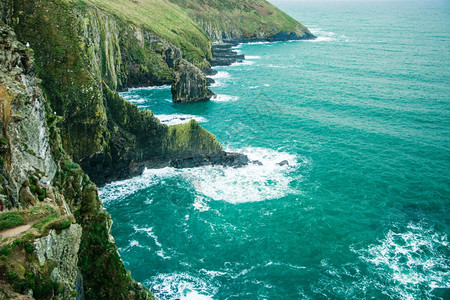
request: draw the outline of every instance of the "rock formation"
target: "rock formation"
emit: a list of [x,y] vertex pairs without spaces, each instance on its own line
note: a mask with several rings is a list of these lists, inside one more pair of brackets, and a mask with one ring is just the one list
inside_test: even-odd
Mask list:
[[202,71],[192,64],[185,60],[178,60],[175,66],[176,70],[174,83],[172,85],[172,94],[174,103],[179,103],[196,102],[201,101],[210,100],[213,94],[211,90],[207,88],[207,84],[206,75]]

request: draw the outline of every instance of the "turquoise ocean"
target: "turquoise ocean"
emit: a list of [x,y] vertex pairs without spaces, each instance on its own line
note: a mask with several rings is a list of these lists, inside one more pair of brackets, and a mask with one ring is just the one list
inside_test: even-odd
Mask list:
[[114,222],[112,232],[126,266],[134,278],[150,288],[159,299],[450,299],[450,114],[450,2],[445,0],[377,1],[280,1],[272,2],[307,26],[318,38],[313,41],[243,44],[234,48],[246,56],[245,62],[216,68],[215,83],[211,89],[218,95],[212,101],[192,104],[173,104],[169,87],[131,89],[122,96],[143,109],[150,109],[166,124],[185,122],[193,118],[217,137],[227,150],[241,152],[262,163],[241,168],[206,167],[180,170],[169,168],[145,171],[142,176],[110,184],[100,189],[100,197]]

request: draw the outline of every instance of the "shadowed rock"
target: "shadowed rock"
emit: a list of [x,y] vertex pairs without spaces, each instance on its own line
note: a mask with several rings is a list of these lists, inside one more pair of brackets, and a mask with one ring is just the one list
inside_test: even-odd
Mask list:
[[175,79],[171,89],[173,98],[173,102],[178,103],[194,102],[210,100],[213,95],[213,92],[207,88],[207,82],[206,75],[198,68],[184,59],[180,59],[175,63],[176,70],[175,75]]

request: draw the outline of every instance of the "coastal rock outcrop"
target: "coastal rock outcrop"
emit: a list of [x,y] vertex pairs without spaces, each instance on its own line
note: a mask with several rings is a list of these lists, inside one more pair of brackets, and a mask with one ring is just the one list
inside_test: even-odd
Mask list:
[[236,62],[240,62],[244,60],[246,56],[242,54],[238,54],[232,47],[238,45],[238,43],[227,43],[225,44],[213,45],[212,47],[213,59],[211,62],[211,66],[228,66]]
[[[47,93],[53,114],[58,121],[57,125],[61,130],[63,149],[85,170],[95,183],[102,185],[113,180],[122,179],[141,174],[146,162],[161,159],[165,164],[168,158],[181,159],[192,156],[191,151],[171,153],[175,148],[168,147],[169,127],[160,123],[151,111],[141,111],[134,105],[127,102],[118,95],[117,90],[131,86],[161,84],[173,81],[176,73],[179,81],[176,99],[191,101],[209,99],[213,93],[206,87],[206,77],[197,66],[183,59],[181,50],[169,42],[164,41],[149,30],[108,14],[91,5],[80,7],[71,3],[55,3],[49,0],[44,0],[38,6],[36,2],[31,10],[29,5],[17,3],[12,17],[16,22],[11,22],[22,41],[27,41],[35,50],[39,73],[43,80],[42,87]],[[200,146],[206,149],[208,144],[217,144],[214,135],[206,136]],[[49,36],[48,28],[59,28]],[[221,153],[222,147],[210,148]]]
[[175,103],[179,103],[196,102],[201,101],[210,100],[213,95],[212,91],[207,88],[207,82],[206,75],[202,71],[192,64],[185,60],[181,59],[175,63],[176,73],[174,82],[172,85],[172,98]]

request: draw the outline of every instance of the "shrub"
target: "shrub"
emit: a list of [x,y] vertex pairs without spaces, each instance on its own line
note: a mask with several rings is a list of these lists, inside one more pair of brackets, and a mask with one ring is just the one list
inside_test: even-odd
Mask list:
[[29,188],[31,193],[34,194],[36,191],[37,187],[34,185],[30,185]]
[[12,271],[8,273],[6,277],[7,277],[7,278],[10,283],[15,283],[13,282],[17,281],[18,277],[18,274],[16,272]]
[[17,211],[12,211],[10,212],[4,212],[0,214],[0,230],[19,226],[25,224],[22,213],[16,212]]

